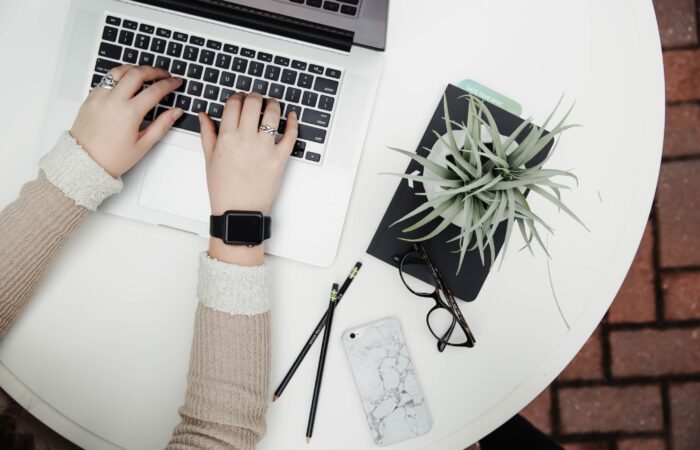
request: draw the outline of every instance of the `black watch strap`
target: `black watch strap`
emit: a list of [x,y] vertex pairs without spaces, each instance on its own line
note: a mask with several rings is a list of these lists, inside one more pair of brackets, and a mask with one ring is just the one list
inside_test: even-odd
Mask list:
[[[249,213],[249,211],[229,211],[219,216],[210,216],[210,235],[213,237],[219,238],[228,243],[227,240],[227,216],[232,213],[234,214],[238,212]],[[271,236],[271,217],[267,216],[263,216],[263,241],[269,239]],[[249,243],[252,245],[257,245],[261,243]]]

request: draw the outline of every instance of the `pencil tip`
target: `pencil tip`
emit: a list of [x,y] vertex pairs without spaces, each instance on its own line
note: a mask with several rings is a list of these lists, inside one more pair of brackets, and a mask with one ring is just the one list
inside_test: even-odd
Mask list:
[[306,440],[307,445],[310,441],[311,439],[312,438],[307,436],[306,439]]
[[280,397],[277,395],[273,395],[273,397],[272,401],[274,402]]

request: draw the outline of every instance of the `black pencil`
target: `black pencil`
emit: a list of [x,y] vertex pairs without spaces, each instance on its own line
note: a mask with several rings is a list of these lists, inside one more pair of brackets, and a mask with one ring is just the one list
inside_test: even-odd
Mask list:
[[309,444],[313,431],[317,406],[320,392],[328,345],[330,337],[331,329],[335,306],[337,305],[338,288],[338,284],[334,282],[331,292],[322,344],[317,371],[312,400],[309,416],[306,434],[306,440]]
[[[328,310],[326,310],[309,338],[300,352],[273,395],[273,402],[281,396],[287,385],[317,338],[325,326]],[[362,262],[357,262],[350,272],[348,276],[338,292],[337,304],[341,300],[347,290],[362,266]]]

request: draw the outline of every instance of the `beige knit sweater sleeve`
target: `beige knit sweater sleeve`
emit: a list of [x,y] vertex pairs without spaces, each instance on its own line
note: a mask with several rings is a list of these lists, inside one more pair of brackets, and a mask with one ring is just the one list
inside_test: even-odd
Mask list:
[[[269,366],[269,300],[266,267],[241,267],[212,260],[204,253],[200,258],[198,294],[200,302],[197,310],[184,405],[180,409],[181,422],[176,426],[167,449],[252,449],[265,431]],[[112,178],[88,156],[69,134],[65,133],[60,138],[55,148],[42,159],[38,178],[22,187],[19,198],[0,212],[0,338],[4,335],[32,296],[53,258],[69,238],[80,226],[90,210],[94,210],[107,197],[122,190],[121,181]]]

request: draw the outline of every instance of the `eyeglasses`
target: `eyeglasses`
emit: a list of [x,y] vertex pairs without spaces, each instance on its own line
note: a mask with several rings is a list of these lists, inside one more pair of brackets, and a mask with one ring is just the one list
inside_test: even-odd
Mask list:
[[[410,292],[420,297],[431,298],[435,301],[435,305],[429,310],[426,319],[429,330],[437,340],[438,351],[442,352],[446,346],[465,347],[473,347],[476,341],[453,296],[443,277],[428,256],[422,245],[414,243],[411,249],[402,256],[394,256],[394,261],[399,264],[399,273],[402,281]],[[430,276],[425,278],[432,278],[433,290],[429,291],[417,280],[410,276],[408,272],[417,274],[421,272],[426,276],[428,271]]]

